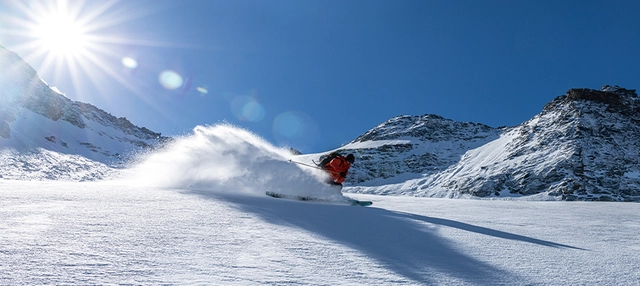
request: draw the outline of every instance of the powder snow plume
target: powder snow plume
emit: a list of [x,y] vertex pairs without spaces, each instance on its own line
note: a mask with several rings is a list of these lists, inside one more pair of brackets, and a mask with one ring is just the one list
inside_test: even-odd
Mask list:
[[124,180],[129,184],[169,188],[185,188],[203,191],[228,192],[263,195],[268,191],[289,195],[310,196],[328,199],[342,196],[339,190],[324,183],[326,174],[322,171],[288,162],[295,157],[287,149],[275,147],[260,137],[246,130],[227,124],[220,124],[211,126],[195,126],[192,134],[178,139],[168,146],[143,158],[139,163],[130,169]]

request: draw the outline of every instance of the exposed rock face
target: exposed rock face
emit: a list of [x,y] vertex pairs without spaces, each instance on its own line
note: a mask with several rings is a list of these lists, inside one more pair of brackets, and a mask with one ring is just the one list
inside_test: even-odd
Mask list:
[[353,142],[391,140],[401,138],[407,138],[418,139],[421,141],[428,141],[435,142],[455,140],[472,141],[483,138],[494,131],[494,128],[482,124],[466,122],[459,122],[444,118],[440,116],[431,114],[420,116],[400,116],[393,118],[360,136],[356,138]]
[[[582,199],[593,200],[612,200],[621,201],[638,200],[640,196],[640,169],[638,163],[640,151],[640,100],[634,90],[629,90],[614,86],[604,86],[602,90],[573,89],[567,92],[566,98],[561,97],[557,99],[557,104],[545,108],[547,113],[560,115],[564,120],[554,127],[569,130],[565,136],[556,139],[567,143],[571,156],[550,177],[558,177],[556,186],[550,189],[552,195],[559,195],[568,200]],[[547,179],[548,184],[553,180]]]
[[435,115],[428,114],[421,116],[401,116],[393,118],[360,136],[347,146],[347,149],[354,149],[344,152],[356,152],[357,161],[348,178],[348,183],[359,184],[393,178],[402,175],[408,178],[441,172],[451,165],[457,163],[465,152],[497,138],[501,131],[483,124],[464,122],[458,122]]
[[600,102],[608,104],[612,109],[613,112],[623,112],[631,109],[632,108],[630,100],[633,100],[638,97],[635,90],[629,90],[615,86],[606,85],[600,90],[596,90],[584,88],[576,89],[570,89],[566,94],[566,100],[586,100]]
[[[613,86],[604,86],[602,90],[582,89],[572,89],[548,103],[540,114],[515,127],[496,129],[479,124],[456,122],[431,115],[420,117],[400,117],[392,119],[364,134],[345,147],[345,152],[354,152],[358,158],[350,182],[354,192],[444,197],[452,197],[466,194],[480,197],[495,196],[516,196],[546,194],[555,199],[574,200],[640,201],[640,168],[638,164],[640,151],[640,100],[635,91]],[[372,148],[360,148],[367,145],[378,147]]]

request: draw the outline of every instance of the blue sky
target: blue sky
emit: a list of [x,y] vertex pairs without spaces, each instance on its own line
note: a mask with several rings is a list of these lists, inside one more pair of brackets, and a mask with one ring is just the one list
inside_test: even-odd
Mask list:
[[[494,127],[517,125],[539,113],[548,101],[574,87],[599,88],[606,83],[632,89],[640,88],[640,26],[637,21],[640,10],[640,1],[515,1],[343,0],[267,1],[247,0],[221,1],[209,0],[45,1],[22,1],[0,0],[0,44],[16,52],[30,63],[45,81],[72,99],[91,103],[119,117],[126,117],[136,124],[167,135],[187,134],[194,126],[227,122],[246,128],[278,145],[288,145],[305,152],[318,152],[337,148],[393,116],[435,114],[455,120],[483,123]],[[42,19],[61,13],[83,29],[83,49],[61,48],[43,40],[43,34],[34,32]]]

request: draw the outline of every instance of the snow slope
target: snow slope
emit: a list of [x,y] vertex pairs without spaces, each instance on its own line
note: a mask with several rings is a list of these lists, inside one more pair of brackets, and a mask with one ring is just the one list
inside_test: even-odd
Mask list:
[[375,202],[373,207],[357,207],[286,200],[231,192],[215,188],[207,189],[136,187],[112,183],[32,182],[0,180],[0,285],[84,284],[270,285],[636,285],[640,279],[637,235],[640,231],[640,205],[627,203],[575,202],[542,202],[479,200],[459,200],[359,195]]
[[[326,174],[319,170],[289,162],[294,156],[287,149],[274,147],[248,131],[225,124],[195,128],[192,135],[177,139],[161,150],[147,155],[118,179],[91,183],[51,181],[41,182],[0,180],[0,285],[77,284],[292,285],[633,285],[640,280],[637,234],[640,230],[640,205],[631,203],[535,202],[521,200],[456,200],[347,194],[375,202],[372,207],[348,206],[339,191],[323,183]],[[266,190],[321,198],[330,202],[322,203],[279,199],[265,196]]]
[[134,125],[125,118],[118,118],[90,104],[73,101],[53,89],[40,79],[35,70],[14,53],[7,50],[0,46],[0,121],[0,178],[11,179],[98,180],[109,176],[114,172],[113,168],[119,168],[139,152],[150,150],[169,139],[160,134]]

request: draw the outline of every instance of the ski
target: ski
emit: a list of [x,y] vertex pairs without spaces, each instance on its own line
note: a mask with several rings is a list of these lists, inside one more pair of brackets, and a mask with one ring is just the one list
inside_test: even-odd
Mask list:
[[304,201],[321,201],[320,199],[306,196],[302,196],[290,195],[281,194],[273,192],[268,191],[267,190],[266,195],[276,198],[279,198],[292,199]]
[[[269,191],[268,190],[265,194],[272,197],[277,198],[281,198],[294,200],[307,201],[312,201],[330,203],[339,203],[342,201],[337,201],[321,199],[307,196],[303,196],[291,195],[281,194]],[[363,201],[357,200],[350,198],[345,197],[345,202],[352,206],[368,206],[372,205],[372,201]]]
[[352,199],[350,199],[353,206],[359,205],[360,206],[369,206],[373,204],[372,201],[363,201]]

